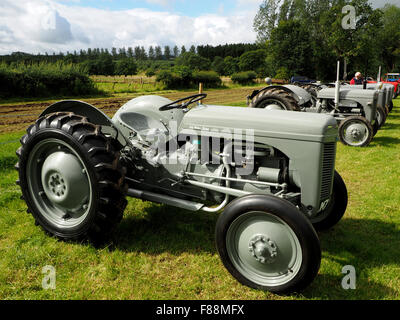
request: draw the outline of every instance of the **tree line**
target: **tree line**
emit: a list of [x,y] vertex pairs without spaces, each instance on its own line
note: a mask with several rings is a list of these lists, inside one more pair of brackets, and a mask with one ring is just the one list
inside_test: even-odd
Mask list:
[[[335,79],[337,59],[342,62],[341,78],[351,78],[357,70],[366,75],[375,77],[380,65],[385,72],[396,71],[400,63],[400,7],[393,5],[386,5],[382,8],[374,9],[367,0],[264,0],[254,20],[254,29],[257,33],[257,42],[265,47],[265,60],[263,66],[266,74],[287,78],[293,75],[303,75],[322,80],[330,80]],[[349,18],[349,12],[342,9],[347,5],[351,5],[355,10],[354,28],[343,28],[343,21]]]
[[[96,48],[64,53],[42,54],[35,55],[18,52],[0,57],[0,61],[12,67],[13,64],[54,63],[61,61],[68,64],[77,64],[92,75],[132,75],[143,71],[149,76],[159,75],[160,71],[164,80],[169,75],[179,83],[183,83],[188,72],[209,71],[210,81],[215,82],[215,74],[222,76],[232,76],[236,79],[264,77],[287,79],[294,75],[301,75],[321,80],[333,80],[336,76],[336,61],[340,60],[342,64],[341,78],[351,77],[356,71],[360,71],[365,75],[375,77],[379,66],[383,67],[384,72],[396,71],[400,64],[400,10],[398,6],[390,5],[377,9],[372,8],[367,0],[263,0],[254,19],[254,29],[257,34],[257,41],[253,43],[229,44],[214,46],[208,45],[192,46],[188,49],[184,46],[151,46],[146,49],[142,46],[106,49]],[[345,5],[352,5],[355,10],[355,28],[343,28],[342,22],[347,16],[342,10]]]
[[[172,47],[168,46],[151,46],[146,49],[142,46],[123,48],[113,48],[110,50],[106,48],[90,48],[86,50],[82,50],[64,53],[40,54],[31,54],[20,52],[15,52],[9,55],[0,56],[0,61],[10,65],[41,63],[55,63],[61,61],[67,64],[78,64],[86,68],[87,72],[92,75],[133,75],[140,71],[144,71],[149,75],[154,75],[157,71],[170,68],[176,65],[183,64],[192,67],[196,64],[193,68],[203,70],[213,70],[218,69],[220,73],[228,74],[237,71],[233,65],[236,65],[240,56],[251,50],[257,49],[261,46],[257,44],[228,44],[215,46],[206,45],[197,47],[193,45],[187,50],[185,46],[180,47],[176,46]],[[220,60],[227,58],[223,67]]]

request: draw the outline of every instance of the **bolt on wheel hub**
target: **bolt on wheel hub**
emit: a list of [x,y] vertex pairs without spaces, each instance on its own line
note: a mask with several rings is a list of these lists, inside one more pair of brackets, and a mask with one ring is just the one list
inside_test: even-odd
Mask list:
[[64,195],[66,191],[66,184],[64,180],[61,175],[57,172],[57,173],[50,175],[49,181],[48,182],[48,186],[49,188],[55,196],[59,197]]
[[356,128],[355,128],[351,130],[351,134],[353,138],[357,139],[359,138],[361,134],[360,130],[359,130]]
[[249,250],[255,259],[261,263],[270,263],[274,262],[277,256],[277,247],[274,241],[267,237],[263,235],[256,235],[250,239],[249,244]]
[[366,139],[368,138],[365,125],[361,123],[357,122],[352,122],[347,126],[345,134],[345,140],[352,144],[357,143],[361,143]]
[[78,158],[74,155],[67,152],[58,151],[49,155],[44,162],[41,171],[41,175],[44,192],[49,200],[60,207],[67,210],[76,211],[87,210],[84,208],[88,201],[89,187],[89,182],[86,172]]

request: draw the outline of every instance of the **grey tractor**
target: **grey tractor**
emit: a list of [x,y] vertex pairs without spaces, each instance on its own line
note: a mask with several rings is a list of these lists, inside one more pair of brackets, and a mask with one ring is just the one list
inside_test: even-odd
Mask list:
[[272,110],[302,111],[312,113],[324,113],[333,116],[337,121],[339,125],[339,137],[342,143],[346,145],[362,147],[369,145],[374,135],[374,129],[379,107],[378,102],[379,90],[367,90],[351,88],[350,86],[342,86],[337,78],[334,89],[329,85],[309,84],[300,86],[288,85],[271,85],[259,90],[255,90],[248,97],[248,107],[255,108],[262,108]]
[[347,192],[345,184],[335,168],[336,147],[338,132],[337,121],[330,115],[208,105],[196,102],[206,98],[204,93],[173,101],[159,96],[144,96],[133,99],[120,108],[112,119],[91,105],[80,101],[62,101],[49,106],[21,139],[21,146],[17,152],[19,160],[16,166],[23,197],[37,224],[50,234],[64,240],[102,239],[108,236],[121,220],[127,203],[126,196],[182,208],[192,211],[214,212],[219,214],[215,229],[216,248],[225,267],[239,282],[250,287],[280,293],[299,291],[311,283],[318,273],[321,259],[320,243],[316,231],[332,227],[342,218],[347,206]]

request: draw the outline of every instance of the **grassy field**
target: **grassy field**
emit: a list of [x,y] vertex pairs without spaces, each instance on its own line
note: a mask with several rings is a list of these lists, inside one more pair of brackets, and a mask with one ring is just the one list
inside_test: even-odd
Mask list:
[[[338,144],[337,169],[345,180],[349,193],[349,205],[345,216],[332,230],[320,233],[322,252],[321,268],[315,280],[301,295],[279,296],[247,288],[232,278],[222,265],[214,246],[214,226],[218,215],[200,212],[194,213],[166,206],[130,199],[123,219],[112,239],[100,249],[86,243],[64,243],[50,237],[34,224],[33,218],[26,213],[26,205],[20,198],[20,189],[14,182],[18,177],[13,167],[16,162],[15,150],[19,147],[18,139],[23,135],[23,131],[0,135],[0,299],[329,299],[400,299],[400,106],[400,99],[396,99],[394,108],[385,125],[377,134],[370,146],[366,148],[353,148]],[[346,265],[353,265],[357,273],[356,290],[345,290],[341,288],[342,267]],[[47,265],[54,266],[56,271],[56,290],[42,290],[42,268]],[[234,105],[243,105],[244,101],[237,101]]]
[[[96,88],[108,95],[128,94],[137,93],[147,94],[153,92],[161,91],[165,91],[165,87],[163,84],[156,82],[156,76],[148,77],[141,75],[135,76],[90,76],[95,83]],[[228,77],[222,77],[221,79],[223,84],[220,89],[235,88],[239,88],[244,86],[231,82],[233,81]],[[252,85],[248,85],[248,87],[254,87],[259,86],[264,84],[264,79],[256,79]],[[185,91],[189,91],[193,89],[189,89]],[[206,86],[204,89],[207,90]]]

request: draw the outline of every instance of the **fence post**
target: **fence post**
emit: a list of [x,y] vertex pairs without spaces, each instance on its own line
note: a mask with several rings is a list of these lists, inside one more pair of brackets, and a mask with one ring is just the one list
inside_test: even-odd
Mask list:
[[[203,83],[200,82],[199,85],[199,94],[202,94],[203,92]],[[201,105],[203,101],[201,100],[199,102]]]

